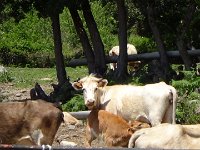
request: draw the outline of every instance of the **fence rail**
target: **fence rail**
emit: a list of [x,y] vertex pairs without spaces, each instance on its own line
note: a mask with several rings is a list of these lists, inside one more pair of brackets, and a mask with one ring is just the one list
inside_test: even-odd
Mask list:
[[[153,52],[149,53],[144,53],[140,54],[128,55],[128,61],[139,61],[137,60],[143,61],[147,61],[155,59],[159,59],[160,57],[160,56],[159,52]],[[72,60],[68,62],[67,66],[72,67],[78,66],[82,66],[87,65],[87,61],[86,58],[81,58],[83,59],[72,59]],[[176,60],[172,63],[176,63],[182,61],[180,56],[179,51],[168,51],[166,52],[168,57],[171,58],[176,58]],[[190,56],[193,57],[200,56],[200,49],[195,49],[197,50],[189,50],[187,51]],[[106,56],[106,63],[113,63],[117,62],[117,56]],[[177,61],[177,58],[181,60]]]

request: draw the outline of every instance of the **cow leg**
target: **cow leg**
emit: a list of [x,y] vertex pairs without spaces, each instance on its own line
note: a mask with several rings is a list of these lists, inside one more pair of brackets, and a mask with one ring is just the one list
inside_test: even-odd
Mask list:
[[114,139],[110,137],[105,137],[105,143],[107,147],[111,147],[115,146],[115,142],[113,141]]
[[37,145],[31,137],[30,135],[26,135],[28,136],[24,136],[19,139],[16,143],[16,144],[23,145]]
[[41,140],[44,136],[41,130],[39,128],[38,130],[34,130],[31,136],[33,138],[35,143],[37,143],[37,145],[41,145]]
[[162,121],[162,123],[172,123],[173,113],[173,107],[171,104],[166,111]]
[[88,126],[86,128],[86,142],[85,146],[87,147],[91,147],[91,145],[92,141],[96,139],[98,136],[93,129]]
[[110,69],[114,71],[115,67],[114,69],[114,63],[110,63]]

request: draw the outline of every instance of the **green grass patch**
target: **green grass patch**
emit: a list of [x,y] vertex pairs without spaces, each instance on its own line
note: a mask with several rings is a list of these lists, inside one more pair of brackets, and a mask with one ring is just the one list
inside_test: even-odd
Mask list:
[[[8,70],[9,76],[12,80],[11,82],[13,83],[15,87],[20,88],[30,88],[34,87],[35,83],[38,82],[41,86],[44,85],[49,85],[52,83],[57,83],[57,77],[56,68],[23,68],[7,67],[9,68],[5,68]],[[74,68],[68,67],[66,69],[67,74],[72,82],[78,78],[80,78],[88,74],[88,69],[85,67],[78,67]],[[45,79],[46,77],[46,81]]]

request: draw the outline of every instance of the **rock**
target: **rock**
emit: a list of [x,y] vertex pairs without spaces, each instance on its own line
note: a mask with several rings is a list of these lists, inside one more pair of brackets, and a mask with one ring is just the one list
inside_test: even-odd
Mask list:
[[22,93],[18,93],[14,96],[19,97],[23,96],[22,95]]
[[74,125],[68,125],[68,129],[72,130],[75,129],[76,126]]
[[78,145],[76,143],[64,140],[60,142],[60,143],[61,146],[74,147]]

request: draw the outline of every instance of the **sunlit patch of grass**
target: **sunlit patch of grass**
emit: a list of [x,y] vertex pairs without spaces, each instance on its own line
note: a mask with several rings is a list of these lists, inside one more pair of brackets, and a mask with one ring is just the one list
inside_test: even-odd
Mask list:
[[[53,83],[57,84],[57,77],[56,68],[21,68],[9,67],[7,69],[11,78],[12,78],[12,83],[13,83],[15,87],[22,88],[30,88],[34,87],[36,82],[38,82],[41,86],[44,85],[49,85]],[[86,75],[88,71],[86,67],[78,67],[74,68],[68,67],[66,69],[67,75],[70,79],[72,82],[78,78],[80,78]]]

